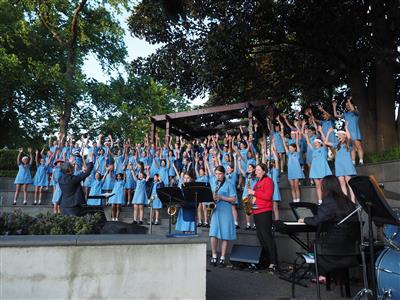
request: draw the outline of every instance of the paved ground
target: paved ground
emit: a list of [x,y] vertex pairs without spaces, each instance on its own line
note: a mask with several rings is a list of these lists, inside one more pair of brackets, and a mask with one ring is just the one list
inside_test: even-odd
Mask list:
[[[291,299],[291,285],[290,283],[280,279],[278,274],[272,275],[264,271],[251,271],[234,269],[231,267],[220,268],[218,267],[208,266],[207,279],[207,293],[206,295],[208,300],[221,299],[230,299],[228,300],[239,299],[244,300],[249,299],[254,300],[261,299],[265,300],[270,299],[284,300]],[[296,299],[316,299],[316,285],[309,281],[305,281],[309,287],[296,286]],[[340,288],[332,282],[332,291],[326,291],[325,285],[321,285],[321,299],[326,299],[331,300],[336,299],[340,299]],[[361,288],[360,282],[355,282],[351,281],[352,298]]]

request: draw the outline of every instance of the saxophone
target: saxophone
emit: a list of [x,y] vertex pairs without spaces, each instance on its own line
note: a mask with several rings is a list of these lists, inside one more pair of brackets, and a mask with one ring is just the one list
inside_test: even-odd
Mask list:
[[[216,203],[214,202],[209,202],[211,203],[206,203],[207,215],[207,217],[209,220],[213,212],[216,207]],[[213,195],[216,196],[218,192],[221,187],[222,186],[220,182],[217,182],[216,188],[215,189]]]
[[[253,197],[256,198],[252,195],[248,195],[242,199],[242,205],[246,214],[246,215],[250,216],[253,212],[254,206],[253,201]],[[247,184],[246,188],[249,189],[250,187],[251,174],[249,174],[247,178]]]

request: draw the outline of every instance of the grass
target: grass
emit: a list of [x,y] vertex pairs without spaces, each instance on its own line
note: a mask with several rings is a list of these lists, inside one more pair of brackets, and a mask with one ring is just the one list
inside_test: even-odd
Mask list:
[[366,153],[364,161],[367,163],[375,163],[388,161],[395,160],[399,160],[400,158],[400,145],[397,145],[391,149],[386,151],[382,153]]

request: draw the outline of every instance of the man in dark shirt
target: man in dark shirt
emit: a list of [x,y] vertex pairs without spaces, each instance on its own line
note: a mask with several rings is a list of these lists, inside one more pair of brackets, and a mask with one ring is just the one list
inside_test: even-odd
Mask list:
[[77,175],[73,175],[73,171],[74,169],[72,164],[66,161],[61,167],[61,169],[63,174],[59,181],[60,188],[62,192],[62,196],[60,202],[61,214],[66,215],[80,216],[82,206],[85,202],[85,198],[81,183],[85,178],[89,176],[94,166],[93,161],[93,157],[92,153],[89,157],[89,162],[87,165],[87,169],[84,173]]

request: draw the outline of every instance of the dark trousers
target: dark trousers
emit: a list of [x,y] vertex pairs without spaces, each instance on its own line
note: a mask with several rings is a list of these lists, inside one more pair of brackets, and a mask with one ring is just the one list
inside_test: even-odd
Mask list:
[[66,208],[61,207],[61,214],[63,215],[80,216],[81,214],[82,207],[80,206],[76,207],[72,207]]
[[269,212],[265,212],[258,214],[254,214],[254,220],[256,227],[257,236],[261,245],[269,258],[269,263],[276,265],[277,263],[277,259],[275,242],[273,238],[272,231],[272,211],[267,211]]

